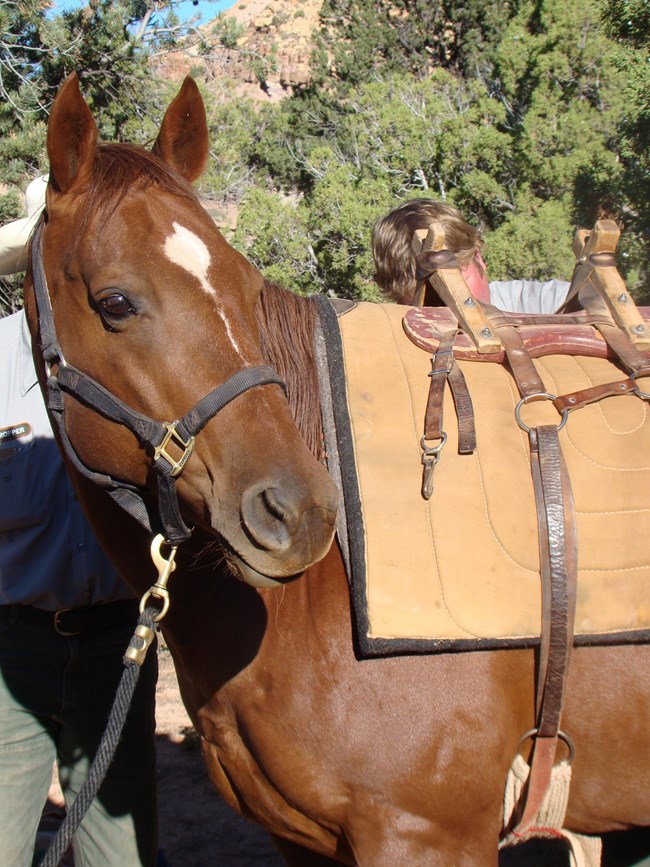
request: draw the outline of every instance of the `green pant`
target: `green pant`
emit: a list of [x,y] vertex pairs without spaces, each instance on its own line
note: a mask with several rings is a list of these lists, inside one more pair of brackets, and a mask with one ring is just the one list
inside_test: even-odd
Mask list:
[[[0,606],[0,857],[3,867],[29,867],[32,863],[35,835],[50,784],[53,764],[56,760],[67,806],[81,787],[105,727],[123,668],[122,657],[135,627],[137,608],[133,617],[112,626],[70,637],[61,635],[49,626],[24,622],[15,607]],[[76,867],[152,867],[156,862],[157,818],[155,763],[155,687],[157,675],[156,649],[154,644],[143,667],[116,756],[96,798],[83,821],[73,843]]]

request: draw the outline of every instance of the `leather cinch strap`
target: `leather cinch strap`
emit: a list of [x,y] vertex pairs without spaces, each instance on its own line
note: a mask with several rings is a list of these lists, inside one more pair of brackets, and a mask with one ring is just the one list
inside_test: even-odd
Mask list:
[[577,582],[577,536],[572,492],[564,459],[561,452],[557,426],[540,426],[529,431],[532,476],[538,517],[538,532],[542,589],[542,622],[537,682],[537,714],[536,727],[530,734],[534,738],[528,779],[520,807],[520,815],[513,832],[519,835],[533,824],[550,783],[559,737],[566,679],[573,639]]
[[[168,543],[178,544],[188,538],[191,532],[182,519],[176,493],[175,477],[179,475],[192,452],[195,437],[212,418],[231,401],[253,387],[276,383],[286,391],[285,383],[271,367],[263,365],[242,369],[211,391],[180,419],[170,423],[156,421],[133,410],[102,385],[81,371],[66,363],[57,338],[42,257],[42,236],[43,226],[41,222],[33,238],[31,252],[32,275],[38,312],[41,349],[47,375],[47,405],[56,424],[64,452],[76,470],[102,488],[124,509],[149,531],[162,530]],[[68,393],[106,418],[127,428],[136,436],[140,445],[153,453],[152,464],[157,482],[157,499],[158,515],[152,515],[144,492],[135,485],[91,470],[83,463],[69,438],[65,423],[64,393]],[[181,455],[177,460],[166,448],[170,442]],[[56,374],[50,369],[57,366]],[[154,526],[159,521],[161,527]]]
[[[533,487],[536,505],[542,598],[542,614],[536,696],[536,726],[528,735],[533,738],[529,777],[523,793],[514,834],[520,834],[533,824],[551,780],[559,738],[566,677],[573,642],[577,585],[577,535],[572,491],[559,440],[559,430],[562,424],[554,426],[544,425],[528,429]],[[508,363],[523,401],[550,396],[516,328],[510,324],[500,324],[498,316],[487,313],[504,346]]]

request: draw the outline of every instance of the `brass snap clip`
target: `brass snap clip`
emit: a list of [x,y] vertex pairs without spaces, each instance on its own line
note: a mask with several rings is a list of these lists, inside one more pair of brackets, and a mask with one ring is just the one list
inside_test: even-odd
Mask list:
[[[169,592],[166,586],[169,578],[176,567],[175,557],[178,546],[172,546],[168,560],[161,553],[162,544],[168,544],[162,535],[158,534],[154,538],[150,547],[151,558],[158,571],[158,579],[143,596],[140,602],[139,609],[141,614],[144,612],[151,597],[161,600],[163,605],[157,615],[153,617],[154,623],[161,622],[170,607]],[[155,636],[155,631],[145,624],[138,624],[125,655],[125,659],[129,659],[141,666],[144,662],[148,649],[152,643]]]
[[168,544],[162,535],[158,534],[153,539],[150,549],[151,558],[158,571],[158,579],[144,595],[140,602],[140,613],[144,611],[150,598],[153,597],[162,601],[162,607],[155,619],[156,623],[163,619],[169,608],[169,592],[166,586],[171,573],[176,569],[175,557],[178,547],[177,545],[171,547],[169,559],[165,559],[161,551],[162,544]]
[[426,500],[430,499],[433,492],[433,473],[440,456],[441,451],[447,439],[446,433],[442,431],[440,442],[435,446],[427,446],[427,442],[426,437],[422,437],[420,443],[423,453],[421,459],[423,467],[423,478],[421,491],[422,497]]

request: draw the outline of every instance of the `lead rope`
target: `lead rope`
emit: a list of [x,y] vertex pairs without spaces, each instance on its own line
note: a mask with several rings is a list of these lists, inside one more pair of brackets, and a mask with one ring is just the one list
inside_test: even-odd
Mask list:
[[[156,635],[158,624],[169,610],[169,593],[166,586],[168,579],[176,567],[175,557],[178,546],[172,546],[168,560],[161,554],[161,546],[166,543],[162,535],[156,535],[151,544],[151,557],[158,570],[158,579],[140,600],[140,617],[123,659],[125,669],[121,678],[105,730],[84,782],[41,862],[39,867],[57,867],[62,859],[99,789],[113,760],[147,653]],[[152,597],[161,601],[161,607],[147,604]]]

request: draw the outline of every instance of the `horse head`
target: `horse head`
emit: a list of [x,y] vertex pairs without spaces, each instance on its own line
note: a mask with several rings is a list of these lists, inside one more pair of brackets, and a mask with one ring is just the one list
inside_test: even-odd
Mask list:
[[[203,416],[190,449],[174,429],[162,456],[184,465],[173,482],[183,518],[219,541],[233,570],[250,583],[264,586],[293,577],[324,556],[332,541],[338,493],[322,465],[311,454],[300,436],[277,375],[264,366],[255,312],[264,280],[258,271],[225,241],[189,186],[202,172],[208,159],[208,130],[203,102],[195,83],[188,77],[167,110],[151,153],[128,144],[99,144],[97,128],[74,74],[64,82],[53,105],[47,135],[50,175],[40,242],[41,258],[32,273],[42,266],[59,347],[52,368],[89,378],[139,417],[169,423],[196,415],[207,392],[263,370],[262,374]],[[150,499],[161,479],[152,470],[152,447],[139,436],[140,429],[119,424],[84,400],[65,394],[65,432],[80,461],[94,471],[128,483]],[[39,327],[35,301],[29,290],[33,276],[26,281],[28,318],[34,336]]]

